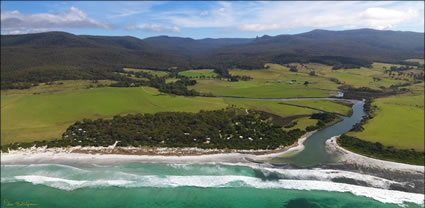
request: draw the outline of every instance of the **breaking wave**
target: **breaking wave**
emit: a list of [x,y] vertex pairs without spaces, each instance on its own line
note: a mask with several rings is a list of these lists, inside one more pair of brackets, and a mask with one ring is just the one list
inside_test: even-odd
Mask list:
[[[387,189],[396,182],[377,177],[344,171],[316,169],[299,169],[295,170],[258,167],[253,168],[222,165],[180,165],[162,164],[162,169],[171,169],[169,173],[164,175],[156,174],[146,175],[145,171],[130,171],[132,166],[115,166],[82,168],[63,165],[2,166],[2,172],[1,183],[29,182],[68,191],[83,188],[108,187],[112,186],[125,188],[148,187],[154,187],[169,188],[186,186],[208,188],[247,187],[263,189],[320,190],[338,192],[349,192],[355,195],[368,197],[384,203],[402,204],[407,202],[424,205],[424,195]],[[344,178],[361,181],[368,187],[332,181],[336,178]],[[53,171],[41,171],[46,168]],[[177,171],[178,174],[170,174]],[[144,164],[137,164],[143,167]]]

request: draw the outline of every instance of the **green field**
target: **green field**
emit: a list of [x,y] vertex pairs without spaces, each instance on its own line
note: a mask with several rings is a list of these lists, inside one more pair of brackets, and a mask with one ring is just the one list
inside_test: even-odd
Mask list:
[[107,86],[116,81],[104,80],[99,80],[96,82],[91,81],[87,80],[66,80],[62,81],[58,81],[52,82],[51,86],[46,84],[47,83],[41,83],[40,85],[33,87],[29,89],[21,90],[14,89],[8,90],[3,90],[1,91],[1,95],[10,95],[27,94],[50,93],[67,92],[81,89],[94,88],[102,86]]
[[377,99],[373,104],[379,108],[375,113],[375,117],[367,122],[364,126],[364,131],[360,132],[352,132],[347,134],[368,141],[375,142],[379,142],[385,145],[403,149],[408,149],[413,148],[418,151],[424,151],[424,96],[422,92],[422,95],[412,95],[392,96],[390,97]]
[[1,96],[1,142],[8,143],[15,141],[31,141],[43,139],[50,139],[59,137],[69,125],[76,121],[86,118],[110,118],[114,115],[118,114],[137,113],[152,113],[164,111],[179,111],[196,112],[201,109],[208,110],[220,109],[228,106],[219,98],[185,97],[164,95],[160,95],[156,89],[150,88],[106,88],[101,88],[71,91],[62,93],[31,95],[23,95]]
[[280,102],[286,104],[304,106],[317,109],[328,112],[338,113],[344,115],[349,115],[352,113],[352,109],[350,104],[343,104],[331,101],[323,100],[307,100],[303,101],[288,101]]
[[311,126],[315,126],[317,124],[317,120],[316,119],[312,119],[309,117],[300,117],[302,118],[298,118],[292,121],[297,123],[294,127],[290,128],[287,129],[290,130],[298,128],[305,131],[306,127]]
[[[254,79],[247,81],[230,82],[226,80],[197,80],[198,82],[195,86],[191,86],[190,89],[194,89],[203,93],[211,93],[216,96],[231,96],[257,98],[281,98],[304,97],[328,97],[336,92],[338,86],[327,78],[310,76],[305,73],[294,73],[289,71],[289,69],[283,66],[275,64],[267,64],[271,67],[269,69],[253,70],[249,70],[233,69],[229,71],[230,74],[240,76],[249,76]],[[304,85],[305,80],[309,82],[308,86]]]
[[206,78],[212,78],[217,76],[218,74],[213,71],[215,70],[209,69],[199,69],[197,70],[190,70],[179,72],[178,75],[187,77],[192,78],[201,78],[203,75]]
[[[159,93],[156,89],[147,87],[135,88],[116,88],[106,87],[104,88],[82,89],[52,93],[48,90],[44,92],[40,90],[41,94],[32,95],[32,93],[10,95],[3,95],[1,98],[1,139],[2,143],[9,143],[17,141],[33,141],[37,140],[58,138],[64,131],[67,127],[76,121],[86,118],[110,118],[114,115],[118,114],[139,113],[152,113],[166,111],[174,111],[197,112],[200,110],[212,110],[225,108],[230,105],[269,112],[284,117],[299,115],[309,115],[317,111],[292,106],[282,105],[277,101],[275,102],[264,101],[199,97],[194,97],[172,96]],[[33,91],[34,89],[21,90],[22,93],[26,91]],[[342,105],[336,109],[346,107]]]
[[168,75],[168,73],[163,71],[158,71],[145,69],[141,69],[127,68],[123,68],[124,71],[142,72],[146,72],[152,75],[156,75],[156,76],[160,77]]
[[[205,93],[210,93],[216,96],[230,96],[260,98],[281,98],[304,97],[328,97],[334,94],[338,90],[338,86],[345,85],[350,85],[354,87],[368,87],[374,89],[379,89],[383,87],[389,88],[391,85],[402,84],[413,81],[411,77],[403,75],[392,77],[386,73],[384,69],[388,69],[392,66],[401,66],[381,63],[374,63],[371,68],[347,69],[334,70],[329,66],[318,64],[294,64],[289,66],[297,66],[298,72],[290,72],[288,67],[276,64],[267,64],[267,69],[253,70],[249,70],[233,69],[229,71],[230,74],[240,76],[249,76],[254,79],[248,81],[230,82],[226,80],[198,80],[196,85],[189,88]],[[342,84],[337,84],[329,79],[338,79]],[[421,70],[410,70],[406,72],[418,73]],[[313,70],[316,74],[316,76],[309,75]],[[307,86],[303,83],[310,82]]]
[[412,62],[417,62],[421,64],[424,64],[425,62],[425,60],[423,59],[409,59],[405,61]]

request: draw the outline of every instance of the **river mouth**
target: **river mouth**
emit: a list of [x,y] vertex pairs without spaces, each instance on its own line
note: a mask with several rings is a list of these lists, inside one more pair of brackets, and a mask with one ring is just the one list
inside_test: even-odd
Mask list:
[[282,156],[273,158],[266,162],[273,163],[271,164],[284,166],[286,164],[290,164],[297,167],[305,168],[317,166],[329,163],[335,163],[338,159],[337,154],[329,153],[326,149],[326,141],[332,137],[343,134],[351,130],[353,126],[361,121],[365,115],[364,108],[364,100],[359,100],[339,98],[284,98],[280,99],[276,98],[248,98],[226,97],[226,98],[255,100],[276,101],[286,101],[309,100],[320,100],[343,101],[353,103],[351,116],[347,117],[342,116],[343,120],[316,132],[307,138],[303,144],[304,148],[300,151],[291,152]]
[[290,155],[285,155],[281,157],[274,158],[269,162],[276,163],[289,163],[301,167],[310,167],[324,164],[329,163],[333,163],[337,161],[339,157],[335,154],[326,151],[326,141],[332,137],[340,135],[345,133],[351,130],[353,126],[361,121],[365,115],[363,108],[364,104],[364,101],[356,101],[352,107],[353,112],[350,117],[344,117],[342,121],[320,130],[314,133],[305,140],[304,144],[304,148],[302,151],[293,153]]

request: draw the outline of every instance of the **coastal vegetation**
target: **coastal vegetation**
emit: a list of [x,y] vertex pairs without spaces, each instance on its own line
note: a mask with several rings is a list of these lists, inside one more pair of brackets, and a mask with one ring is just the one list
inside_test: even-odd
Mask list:
[[61,139],[39,142],[15,143],[2,146],[2,150],[13,149],[20,147],[26,148],[34,145],[38,147],[47,145],[49,147],[84,146],[108,146],[113,144],[117,141],[119,146],[192,147],[206,148],[253,149],[275,149],[282,146],[287,146],[293,144],[305,131],[295,129],[287,131],[279,125],[273,122],[269,114],[260,112],[235,108],[229,108],[225,109],[212,111],[201,111],[197,113],[179,112],[162,112],[154,114],[131,114],[124,116],[115,116],[111,119],[102,119],[77,121],[64,132]]
[[371,142],[367,141],[351,136],[343,134],[337,139],[337,143],[341,146],[349,150],[360,154],[379,159],[412,164],[417,165],[424,165],[425,157],[424,152],[418,152],[414,149],[399,149],[392,146],[386,146],[379,142]]

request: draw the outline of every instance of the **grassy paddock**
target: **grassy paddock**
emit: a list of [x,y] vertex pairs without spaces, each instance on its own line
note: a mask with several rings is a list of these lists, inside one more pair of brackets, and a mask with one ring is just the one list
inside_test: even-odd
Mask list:
[[109,87],[50,94],[1,96],[1,139],[2,143],[9,143],[15,141],[31,141],[43,139],[50,139],[59,137],[64,130],[71,124],[76,121],[86,118],[110,118],[114,115],[118,114],[137,113],[152,113],[164,111],[177,111],[196,112],[201,109],[206,110],[213,110],[223,108],[227,106],[220,98],[187,97],[162,95],[155,89],[151,88],[109,88]]
[[168,75],[168,72],[160,71],[151,70],[145,69],[141,69],[127,68],[123,68],[124,71],[142,72],[146,72],[150,74],[155,75],[159,77],[165,76]]
[[200,78],[201,76],[210,77],[215,77],[219,75],[213,71],[215,70],[209,69],[200,69],[198,70],[190,70],[179,72],[178,75],[187,77],[192,78]]
[[303,106],[317,109],[328,112],[338,113],[344,115],[350,115],[352,112],[352,108],[349,106],[345,104],[341,104],[333,101],[321,100],[302,100],[298,101],[290,101],[280,102],[286,104]]
[[116,81],[104,80],[99,80],[96,84],[92,81],[88,80],[65,80],[63,81],[55,81],[51,83],[53,84],[47,85],[46,83],[42,83],[37,86],[30,88],[31,89],[19,90],[14,89],[8,90],[2,90],[1,93],[2,96],[9,95],[36,94],[43,93],[53,93],[73,91],[82,89],[93,88],[98,87],[102,85],[107,86]]
[[152,113],[168,111],[197,112],[200,110],[210,110],[221,109],[231,105],[239,107],[263,111],[275,114],[284,117],[288,117],[302,115],[308,116],[316,111],[293,106],[282,105],[277,101],[274,102],[266,101],[197,97],[170,96],[159,93],[156,89],[147,87],[133,88],[116,88],[107,87],[99,88],[68,91],[60,93],[45,93],[34,95],[29,93],[25,94],[6,96],[1,96],[1,141],[3,144],[10,143],[17,141],[30,141],[59,138],[67,127],[76,121],[86,118],[92,119],[101,118],[110,118],[114,115],[118,114],[139,113]]
[[292,84],[273,82],[267,82],[255,80],[234,82],[230,82],[222,80],[198,80],[198,83],[194,86],[190,86],[189,89],[194,89],[202,93],[211,93],[216,96],[234,96],[238,97],[259,98],[284,98],[307,97],[328,97],[337,90],[319,89],[320,83],[305,86],[301,83],[296,83]]
[[317,120],[316,119],[312,119],[308,116],[304,117],[303,117],[295,119],[293,122],[296,122],[297,124],[291,128],[288,128],[288,130],[297,129],[305,130],[308,126],[315,126],[317,124]]
[[364,126],[364,131],[360,132],[350,132],[348,135],[372,142],[379,142],[387,146],[393,146],[402,149],[408,149],[413,148],[418,151],[424,151],[424,95],[408,96],[395,96],[377,99],[373,104],[379,108],[375,113],[375,117],[367,122]]
[[412,62],[417,62],[421,64],[424,64],[425,60],[423,59],[409,59],[405,61]]

